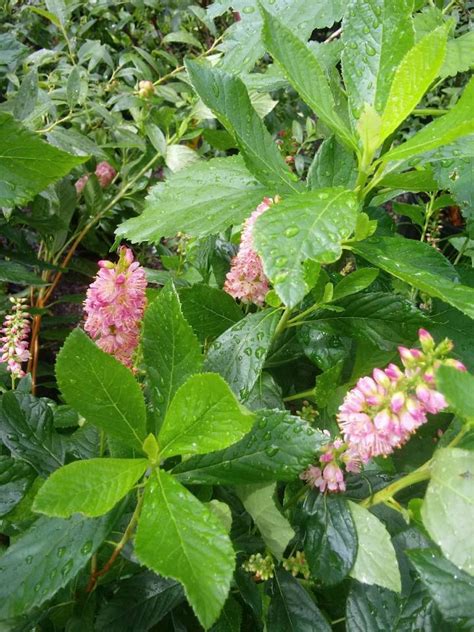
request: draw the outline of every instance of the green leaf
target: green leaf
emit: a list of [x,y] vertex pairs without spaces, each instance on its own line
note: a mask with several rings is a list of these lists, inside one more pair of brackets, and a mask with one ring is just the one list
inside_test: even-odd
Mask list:
[[241,632],[242,616],[242,609],[238,602],[230,596],[225,604],[220,617],[216,623],[212,627],[210,632]]
[[203,362],[200,344],[194,333],[182,314],[180,302],[174,286],[170,283],[161,290],[158,296],[146,310],[144,317],[142,343],[144,362],[150,387],[153,392],[153,399],[162,419],[165,415],[174,396],[179,387],[192,375],[200,372]]
[[281,410],[285,408],[283,401],[281,388],[270,373],[262,371],[245,401],[246,407],[253,411],[257,411],[266,408],[270,409],[275,408]]
[[305,519],[305,534],[304,547],[306,559],[313,577],[328,585],[336,584],[342,581],[353,567],[356,557],[358,547],[356,528],[346,501],[343,497],[336,495],[324,495],[312,490],[305,500],[303,508]]
[[337,301],[351,295],[362,291],[371,285],[377,277],[379,273],[377,269],[371,268],[361,268],[342,278],[335,287],[332,300]]
[[446,27],[442,26],[427,35],[408,51],[397,68],[393,77],[386,105],[382,115],[381,141],[383,140],[396,130],[417,105],[431,84],[438,75],[445,56],[447,35]]
[[354,111],[361,112],[365,103],[371,104],[379,113],[383,112],[396,70],[405,55],[414,44],[414,34],[412,18],[413,0],[352,0],[344,17],[342,34],[344,45],[342,57],[342,65],[344,81]]
[[354,193],[340,188],[328,188],[289,197],[274,205],[257,219],[253,235],[256,250],[262,256],[265,272],[272,282],[279,296],[288,307],[293,307],[303,299],[309,288],[305,280],[305,271],[302,264],[308,259],[325,264],[338,260],[342,253],[342,242],[349,238],[355,227],[357,216],[357,199]]
[[28,464],[5,455],[0,455],[0,517],[8,514],[20,502],[31,485],[35,475],[33,470]]
[[75,513],[81,513],[90,517],[100,516],[108,512],[124,497],[143,475],[149,463],[146,459],[128,459],[99,458],[73,462],[57,470],[49,477],[36,496],[33,506],[33,510],[47,515],[66,518]]
[[103,605],[99,611],[95,625],[95,629],[99,632],[144,632],[156,626],[166,615],[182,601],[184,597],[182,589],[178,582],[161,577],[150,571],[142,571],[133,576],[121,581],[117,584],[118,588],[110,600]]
[[406,160],[418,154],[430,151],[444,145],[451,143],[456,139],[474,133],[474,120],[472,116],[472,104],[474,97],[474,77],[468,84],[458,102],[448,113],[425,126],[405,142],[387,152],[382,158],[384,162]]
[[353,187],[357,176],[355,155],[336,140],[335,136],[332,136],[322,142],[308,170],[308,174],[307,179],[309,188],[313,190],[318,188],[344,186],[342,187],[349,189]]
[[471,629],[474,624],[474,580],[472,576],[462,571],[441,555],[436,548],[429,549],[413,549],[406,552],[433,600],[446,620],[460,625],[460,629]]
[[209,628],[217,619],[227,597],[234,569],[234,554],[230,540],[220,520],[170,475],[162,470],[155,470],[151,475],[145,491],[145,497],[135,539],[135,549],[138,559],[148,567],[166,577],[170,577],[179,581],[183,584],[187,598],[204,628]]
[[146,436],[146,410],[142,393],[130,370],[111,356],[99,349],[86,334],[77,328],[68,337],[57,357],[56,366],[56,374],[59,387],[67,403],[74,407],[88,421],[131,447],[140,449]]
[[305,339],[311,338],[311,330],[334,336],[347,336],[363,341],[367,341],[384,350],[395,350],[401,342],[410,343],[416,339],[418,328],[426,324],[426,317],[409,301],[398,295],[379,292],[367,292],[341,299],[337,304],[345,310],[340,312],[328,311],[319,312],[315,315],[315,319],[307,322],[300,328],[300,338]]
[[350,573],[351,577],[369,585],[373,584],[390,589],[397,593],[401,592],[401,579],[395,552],[388,532],[385,527],[372,513],[353,502],[349,500],[349,506],[356,529],[358,540],[358,550],[354,565]]
[[437,387],[447,399],[448,403],[457,415],[474,423],[474,377],[466,372],[462,372],[455,368],[446,366],[441,366],[436,373],[436,383]]
[[237,488],[237,493],[245,508],[252,518],[260,533],[267,547],[276,558],[280,560],[290,540],[294,537],[295,533],[287,519],[283,515],[275,503],[274,497],[276,488],[276,483],[252,485],[241,486]]
[[219,375],[211,373],[191,376],[178,390],[169,408],[158,437],[161,458],[179,454],[200,454],[224,448],[242,438],[252,427],[255,417],[240,405],[229,387]]
[[49,599],[61,588],[67,585],[83,568],[107,536],[117,519],[119,511],[115,511],[98,519],[86,519],[80,516],[75,516],[67,520],[43,517],[39,518],[32,527],[14,542],[2,556],[0,571],[0,620],[16,617],[37,607]]
[[447,259],[429,245],[421,242],[395,237],[373,237],[362,242],[351,245],[353,251],[371,263],[407,283],[431,296],[439,298],[474,319],[474,288],[460,284],[455,271]]
[[291,574],[281,569],[277,569],[271,585],[271,599],[268,610],[267,629],[272,632],[331,632],[331,627],[316,605],[314,600]]
[[196,91],[203,101],[221,122],[230,134],[235,138],[247,166],[259,181],[278,192],[284,193],[299,190],[294,177],[285,162],[271,136],[257,113],[252,106],[245,85],[239,78],[217,68],[195,61],[186,60],[185,64],[192,83]]
[[209,349],[205,364],[207,370],[217,372],[224,378],[241,401],[245,401],[259,376],[263,368],[273,337],[277,325],[281,315],[281,310],[267,309],[256,313],[248,315],[228,329],[215,340]]
[[393,592],[375,585],[371,586],[357,582],[352,582],[346,605],[346,620],[347,632],[379,632],[383,631],[398,632],[416,632],[416,628],[410,627],[405,628],[396,626],[400,613],[400,606],[398,596]]
[[304,421],[286,411],[264,411],[256,412],[257,419],[249,434],[237,443],[224,450],[194,457],[185,460],[174,468],[173,473],[177,479],[187,484],[241,484],[262,482],[294,480],[312,461],[317,450],[327,439],[321,432],[315,431]]
[[262,8],[262,14],[264,18],[263,36],[266,48],[281,68],[286,78],[303,99],[314,111],[318,116],[340,139],[347,147],[357,149],[356,142],[351,132],[337,113],[336,103],[324,70],[313,53],[303,41],[278,19]]
[[472,532],[472,526],[474,522],[474,487],[472,483],[474,476],[474,463],[471,451],[457,448],[444,448],[437,450],[431,464],[431,478],[426,493],[422,509],[422,517],[424,525],[434,542],[439,545],[446,558],[460,568],[470,574],[474,576],[474,538],[467,536],[466,527]]
[[474,371],[474,346],[470,343],[474,335],[474,321],[456,309],[450,307],[436,298],[433,302],[430,317],[433,323],[430,327],[430,332],[436,340],[442,339],[447,337],[453,341],[455,356],[459,358],[467,367],[469,371]]
[[262,200],[267,191],[248,171],[240,156],[225,158],[215,158],[208,161],[200,161],[185,169],[172,175],[164,182],[153,187],[146,201],[145,211],[139,216],[125,221],[117,228],[116,233],[119,237],[125,237],[133,242],[149,241],[158,243],[162,237],[171,237],[181,231],[191,236],[202,237],[223,231],[230,225],[242,223]]
[[36,69],[33,69],[27,73],[22,80],[18,91],[15,96],[13,103],[13,114],[14,118],[21,121],[27,118],[34,111],[38,96],[38,75]]
[[70,172],[72,168],[84,162],[88,158],[73,156],[55,148],[39,139],[37,135],[22,126],[6,112],[0,112],[0,170],[2,174],[2,180],[0,184],[0,206],[11,207],[24,204],[30,200],[49,185]]
[[213,339],[221,334],[237,322],[242,319],[243,315],[242,311],[232,297],[222,290],[203,284],[196,284],[189,288],[183,288],[179,293],[183,313],[186,319],[202,342],[209,338]]
[[454,76],[459,73],[469,71],[474,65],[474,31],[469,31],[457,38],[448,40],[445,59],[440,71],[440,77],[444,79],[449,76]]
[[63,465],[65,457],[65,447],[61,437],[54,428],[53,415],[51,408],[44,399],[37,399],[31,395],[14,391],[4,393],[0,401],[0,436],[3,444],[7,446],[13,456],[29,464],[41,475],[49,474]]
[[20,285],[30,285],[37,286],[46,285],[46,282],[34,274],[26,267],[15,262],[7,261],[0,261],[0,282],[14,283]]

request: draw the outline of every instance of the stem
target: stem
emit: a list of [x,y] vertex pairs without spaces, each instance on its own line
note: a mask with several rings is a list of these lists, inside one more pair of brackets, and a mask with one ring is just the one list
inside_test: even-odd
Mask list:
[[421,117],[430,116],[441,116],[449,112],[449,110],[445,109],[426,108],[424,109],[415,109],[412,113],[417,116]]
[[287,307],[284,311],[276,328],[274,334],[274,338],[278,337],[284,330],[286,327],[291,314],[291,309]]
[[469,236],[467,236],[456,257],[454,260],[453,265],[456,265],[464,254],[465,250],[466,250],[470,240]]
[[283,511],[284,511],[295,503],[308,491],[308,487],[305,485],[293,496],[283,505]]
[[323,43],[326,44],[330,42],[334,39],[338,37],[342,32],[342,27],[332,33]]
[[292,325],[303,319],[309,314],[319,309],[320,305],[319,303],[316,303],[311,306],[302,312],[300,313],[289,321],[289,325]]
[[88,593],[93,591],[99,578],[108,572],[132,535],[139,518],[143,504],[144,494],[139,495],[136,507],[130,521],[122,537],[115,547],[109,559],[103,567],[102,569],[92,571],[86,590]]
[[306,399],[310,399],[315,396],[314,395],[314,388],[301,392],[284,398],[283,399],[284,402],[288,402],[298,400]]
[[430,464],[431,466],[431,460],[429,460],[419,468],[395,481],[383,489],[360,502],[361,506],[367,508],[377,504],[384,503],[391,500],[394,495],[407,487],[429,479],[431,475]]

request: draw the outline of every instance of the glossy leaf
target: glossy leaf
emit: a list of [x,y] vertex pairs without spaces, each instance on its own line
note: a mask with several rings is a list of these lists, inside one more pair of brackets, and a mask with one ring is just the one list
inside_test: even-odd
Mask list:
[[361,113],[365,103],[370,104],[381,114],[385,106],[395,72],[405,55],[414,44],[414,33],[411,15],[413,8],[413,0],[351,0],[343,22],[343,35],[344,49],[342,57],[342,65],[344,80],[352,107]]
[[200,343],[184,317],[182,312],[179,298],[173,285],[169,284],[162,289],[157,297],[147,309],[144,316],[142,341],[143,355],[149,385],[153,393],[153,399],[162,419],[165,416],[173,397],[180,386],[192,375],[200,372],[203,362]]
[[358,548],[354,566],[350,572],[350,576],[365,584],[381,586],[399,593],[401,589],[400,573],[394,549],[388,532],[383,524],[370,511],[349,500],[349,506],[356,529],[358,541]]
[[287,306],[293,307],[302,300],[309,288],[305,278],[304,261],[308,259],[321,263],[332,263],[342,255],[342,242],[348,238],[355,228],[357,215],[357,200],[354,193],[340,188],[328,188],[289,197],[274,205],[257,219],[253,235],[254,243],[257,251],[262,256],[265,272],[272,282],[277,293]]
[[392,81],[386,105],[382,115],[381,141],[395,131],[416,106],[433,81],[437,77],[445,56],[447,33],[446,29],[443,25],[427,35],[408,51],[397,68]]
[[33,470],[28,464],[5,455],[0,455],[0,516],[7,514],[20,502],[31,485],[35,476]]
[[92,424],[100,428],[131,447],[140,449],[146,434],[146,416],[145,403],[139,386],[129,369],[97,347],[83,331],[76,329],[69,336],[57,357],[56,366],[56,374],[59,386],[68,404],[72,406]]
[[334,288],[334,291],[332,300],[336,301],[364,290],[374,282],[378,275],[378,270],[373,268],[360,268],[341,279]]
[[49,477],[39,491],[35,499],[33,507],[34,511],[51,516],[67,518],[76,513],[81,513],[89,517],[94,517],[102,515],[108,512],[124,497],[143,475],[148,465],[148,461],[144,459],[128,459],[99,458],[95,459],[73,462],[57,470]]
[[13,456],[31,465],[41,476],[54,471],[64,463],[65,453],[65,446],[60,435],[55,431],[52,411],[45,400],[35,398],[28,394],[10,391],[4,394],[0,401],[0,436],[3,444],[8,447]]
[[163,619],[166,614],[178,605],[184,598],[183,592],[179,583],[173,580],[166,579],[150,571],[143,571],[118,583],[118,589],[109,601],[101,607],[94,628],[99,632],[140,632],[144,632],[152,628]]
[[262,8],[264,19],[263,35],[266,48],[281,68],[286,78],[304,100],[314,111],[318,116],[341,140],[346,146],[356,148],[356,143],[349,129],[337,113],[336,103],[324,70],[318,61],[316,56],[300,38],[295,34],[281,21]]
[[214,339],[244,317],[242,311],[232,297],[222,290],[203,284],[196,284],[189,288],[183,288],[179,293],[183,314],[201,341],[209,338]]
[[466,528],[472,529],[474,522],[474,488],[472,481],[474,474],[474,460],[471,451],[457,448],[443,448],[436,451],[431,466],[431,478],[426,493],[421,513],[424,525],[434,542],[439,545],[446,558],[451,562],[469,574],[474,575],[474,551],[473,538],[466,538]]
[[436,381],[437,387],[443,394],[447,400],[450,407],[457,415],[474,423],[474,377],[468,373],[460,371],[452,367],[442,366],[438,370],[436,376]]
[[[188,60],[185,65],[194,88],[205,104],[222,123],[229,133],[235,138],[247,166],[259,181],[278,192],[290,192],[298,189],[293,176],[288,168],[264,124],[252,106],[244,83],[237,77],[217,68],[195,61]],[[185,229],[181,225],[180,230]]]
[[392,632],[415,632],[416,628],[398,628],[396,624],[399,616],[399,600],[397,596],[393,591],[385,589],[375,585],[371,586],[357,582],[353,582],[346,604],[346,618],[347,632],[378,632],[389,630]]
[[226,382],[217,374],[208,373],[190,377],[178,390],[169,408],[158,436],[161,458],[179,454],[199,454],[225,448],[242,438],[252,427],[255,417],[239,404]]
[[135,538],[135,549],[138,559],[144,564],[161,575],[178,580],[183,584],[187,598],[203,626],[208,629],[218,617],[227,597],[234,568],[234,554],[231,543],[223,526],[217,517],[171,476],[162,470],[155,470],[151,475],[145,491],[145,499]]
[[2,180],[0,184],[0,206],[12,207],[26,203],[50,184],[58,180],[87,159],[87,157],[77,157],[62,151],[44,142],[35,134],[14,120],[11,115],[6,112],[0,112],[0,169],[2,173]]
[[231,387],[235,394],[244,402],[247,398],[262,370],[272,341],[275,330],[281,316],[281,310],[267,309],[256,313],[248,315],[228,329],[215,340],[209,349],[205,363],[206,369],[220,374]]
[[196,237],[202,237],[224,231],[228,226],[242,223],[262,200],[267,191],[249,172],[240,156],[224,158],[215,158],[208,161],[201,161],[171,176],[164,182],[153,187],[147,199],[144,212],[138,217],[127,220],[118,227],[116,233],[134,242],[148,241],[158,243],[162,237],[171,237],[180,232]]
[[453,354],[465,364],[469,371],[474,371],[474,349],[470,341],[474,336],[474,321],[459,311],[449,306],[436,298],[432,303],[431,319],[433,323],[430,327],[430,332],[436,340],[441,340],[447,337],[453,341],[454,345],[454,349]]
[[110,514],[93,520],[75,516],[67,520],[56,518],[41,517],[19,538],[8,549],[2,556],[2,563],[0,569],[0,620],[16,617],[37,607],[49,599],[61,588],[65,586],[79,573],[107,536],[119,515],[116,510]]
[[394,237],[373,237],[352,246],[353,251],[371,263],[429,295],[440,299],[458,309],[474,319],[474,288],[460,284],[455,271],[447,259],[427,244],[411,240]]
[[271,585],[271,599],[268,610],[267,621],[267,629],[273,632],[330,632],[331,627],[320,611],[312,598],[294,577],[286,571],[278,569]]
[[357,174],[355,157],[353,153],[338,142],[334,136],[322,142],[308,170],[308,174],[307,179],[309,188],[313,190],[321,188],[342,186],[349,189],[354,186]]
[[325,495],[312,491],[305,500],[303,510],[305,517],[305,539],[304,546],[305,554],[312,576],[323,583],[329,585],[337,584],[347,576],[355,561],[358,547],[356,528],[346,501],[343,497],[336,495]]
[[242,616],[242,610],[238,602],[233,597],[229,597],[225,604],[221,614],[219,618],[212,628],[210,632],[241,632]]
[[174,468],[173,473],[177,479],[187,484],[241,484],[262,482],[294,480],[302,470],[311,463],[315,453],[326,439],[322,433],[314,430],[304,421],[286,411],[259,411],[256,415],[257,419],[250,433],[240,441],[226,449],[200,456],[191,457]]

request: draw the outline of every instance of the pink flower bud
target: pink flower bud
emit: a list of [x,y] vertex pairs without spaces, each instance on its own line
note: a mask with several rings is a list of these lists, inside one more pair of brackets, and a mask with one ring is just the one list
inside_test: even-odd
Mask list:
[[109,186],[115,177],[117,173],[115,169],[106,161],[103,161],[98,164],[96,168],[95,173],[101,187],[105,189]]
[[75,182],[75,186],[77,194],[80,195],[85,187],[89,179],[89,175],[87,174],[80,178]]
[[435,347],[435,343],[433,338],[430,333],[426,329],[420,328],[418,332],[420,343],[424,352],[432,351]]

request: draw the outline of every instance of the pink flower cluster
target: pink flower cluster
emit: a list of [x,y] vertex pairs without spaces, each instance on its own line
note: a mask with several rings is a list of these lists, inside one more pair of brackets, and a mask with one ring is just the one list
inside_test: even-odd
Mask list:
[[453,366],[461,370],[466,370],[463,364],[456,360],[443,358],[452,348],[452,343],[447,340],[436,346],[430,334],[422,329],[419,334],[422,350],[398,347],[404,371],[392,363],[384,370],[374,369],[372,376],[359,379],[355,388],[348,393],[339,409],[338,422],[347,443],[359,456],[364,463],[374,456],[387,455],[405,443],[416,429],[427,421],[427,413],[436,414],[448,406],[443,395],[436,390],[435,377],[436,369],[442,364]]
[[114,356],[126,366],[131,367],[133,363],[133,356],[139,342],[140,326],[146,303],[146,279],[144,269],[134,259],[132,251],[125,247],[121,247],[119,261],[115,264],[107,260],[99,261],[100,269],[95,279],[88,289],[84,306],[87,317],[85,323],[84,328],[101,349]]
[[[111,183],[115,177],[117,173],[115,169],[106,161],[101,161],[97,166],[95,170],[95,174],[99,182],[100,187],[104,189],[108,187]],[[82,192],[86,185],[89,179],[89,174],[85,174],[85,175],[78,179],[75,184],[76,191],[78,195]]]
[[263,270],[262,262],[259,256],[253,248],[252,230],[257,219],[262,214],[273,204],[273,200],[269,198],[264,198],[263,202],[259,205],[246,221],[243,228],[239,250],[236,256],[232,259],[230,272],[228,272],[224,286],[224,290],[234,298],[239,299],[245,303],[253,303],[259,306],[263,306],[265,297],[269,289],[269,285],[268,280]]
[[6,316],[1,331],[0,362],[7,364],[7,370],[11,373],[13,377],[19,378],[23,377],[25,373],[22,368],[22,363],[30,359],[28,336],[30,329],[28,320],[29,316],[25,309],[26,299],[20,298],[10,297],[10,300],[13,304],[12,312]]
[[[320,491],[341,492],[346,490],[343,471],[340,465],[345,464],[346,470],[352,472],[360,472],[360,460],[357,454],[354,453],[342,439],[338,439],[325,445],[319,459],[320,465],[318,466],[313,465],[306,469],[299,477],[311,485],[311,486],[318,487]],[[328,431],[323,431],[330,437]]]

